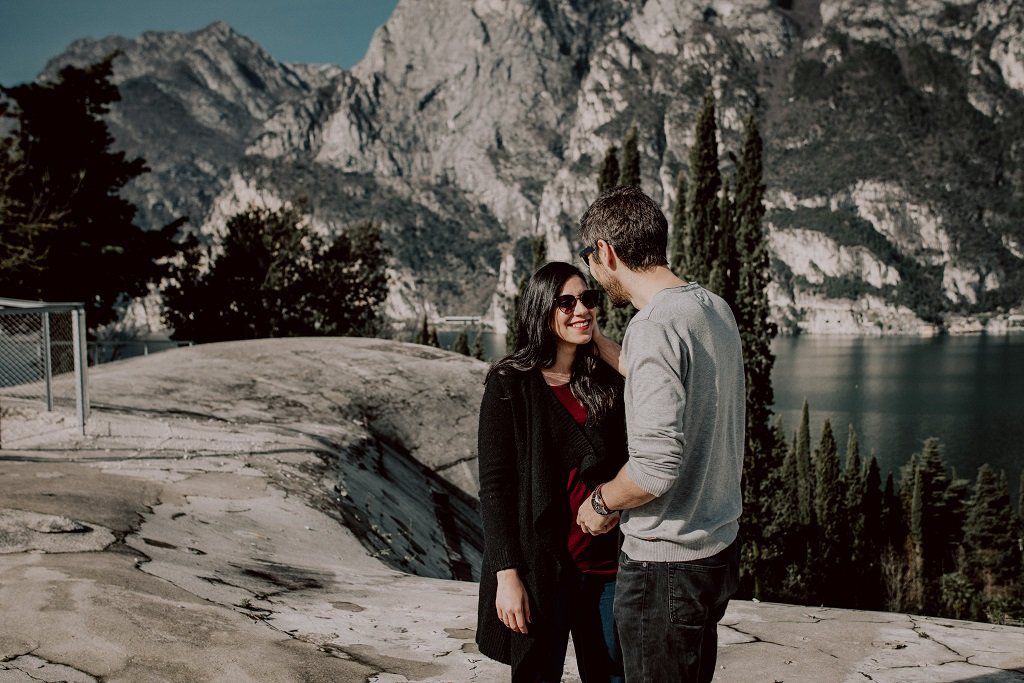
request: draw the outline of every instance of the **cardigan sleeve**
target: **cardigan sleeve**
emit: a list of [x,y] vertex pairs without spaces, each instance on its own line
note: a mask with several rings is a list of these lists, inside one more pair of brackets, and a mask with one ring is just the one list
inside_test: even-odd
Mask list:
[[494,376],[486,385],[481,405],[478,436],[478,460],[480,487],[480,506],[484,535],[489,557],[488,569],[495,572],[522,565],[518,523],[518,482],[516,445],[511,410],[511,402],[498,378]]

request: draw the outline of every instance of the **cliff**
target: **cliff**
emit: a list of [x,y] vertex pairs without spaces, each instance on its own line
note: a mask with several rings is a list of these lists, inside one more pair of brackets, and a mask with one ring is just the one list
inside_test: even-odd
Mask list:
[[671,211],[676,171],[686,168],[694,120],[705,88],[712,87],[718,99],[722,166],[728,175],[746,113],[757,114],[766,143],[766,183],[776,285],[771,296],[775,318],[783,328],[816,332],[930,333],[952,316],[1000,315],[1020,305],[1024,290],[1021,214],[1024,207],[1024,62],[1021,57],[1022,7],[1011,0],[922,0],[864,5],[850,0],[775,0],[771,1],[609,0],[579,4],[539,0],[403,1],[376,34],[364,59],[351,70],[278,63],[257,45],[219,22],[192,34],[148,33],[136,40],[80,41],[50,63],[44,76],[63,64],[88,62],[119,48],[115,71],[125,98],[110,116],[120,146],[147,159],[155,170],[127,190],[148,225],[157,226],[185,213],[213,240],[229,214],[253,203],[272,205],[302,196],[311,199],[313,219],[330,233],[365,217],[383,221],[395,258],[389,315],[482,314],[502,329],[501,304],[523,263],[515,244],[526,235],[545,234],[550,258],[567,259],[573,254],[573,223],[595,194],[595,175],[607,146],[618,143],[633,122],[640,126],[643,187]]

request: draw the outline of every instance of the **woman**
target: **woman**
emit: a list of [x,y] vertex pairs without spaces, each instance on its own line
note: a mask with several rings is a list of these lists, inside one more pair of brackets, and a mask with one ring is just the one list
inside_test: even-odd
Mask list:
[[539,269],[531,278],[520,303],[516,326],[518,344],[512,353],[494,364],[487,376],[479,427],[480,500],[485,542],[476,639],[482,654],[512,666],[512,681],[558,681],[561,677],[570,630],[573,637],[582,682],[622,682],[622,665],[612,614],[619,531],[591,537],[575,524],[576,511],[598,483],[612,479],[627,458],[621,377],[594,352],[599,294],[588,287],[583,274],[569,263],[551,262]]

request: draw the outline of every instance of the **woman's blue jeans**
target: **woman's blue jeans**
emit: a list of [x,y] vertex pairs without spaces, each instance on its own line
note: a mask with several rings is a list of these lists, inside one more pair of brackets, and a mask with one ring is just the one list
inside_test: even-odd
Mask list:
[[523,679],[538,683],[560,682],[564,665],[569,635],[572,635],[580,677],[583,683],[624,683],[622,656],[614,621],[613,606],[616,582],[613,578],[569,572],[560,584],[556,601],[552,608],[550,629],[545,629],[545,638],[537,645],[538,655],[535,664]]

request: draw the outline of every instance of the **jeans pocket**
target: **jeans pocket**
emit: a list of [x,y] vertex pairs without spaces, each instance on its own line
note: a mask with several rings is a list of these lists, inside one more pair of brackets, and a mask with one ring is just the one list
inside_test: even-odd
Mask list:
[[728,565],[711,566],[682,563],[672,563],[668,568],[670,621],[675,624],[692,625],[701,625],[705,623],[711,611],[730,596],[731,591]]

